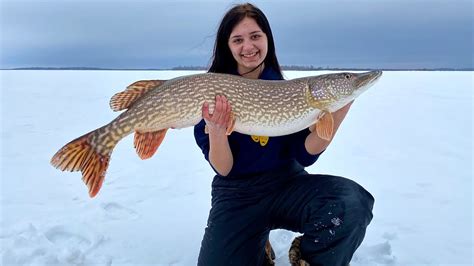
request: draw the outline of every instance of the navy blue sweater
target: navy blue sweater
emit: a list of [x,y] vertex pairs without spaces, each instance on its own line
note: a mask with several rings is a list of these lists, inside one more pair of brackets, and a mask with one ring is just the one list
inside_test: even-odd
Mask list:
[[[253,174],[260,174],[277,169],[285,164],[291,164],[295,161],[304,167],[312,165],[318,158],[320,154],[316,155],[312,155],[307,152],[304,144],[306,138],[310,132],[307,128],[302,131],[288,135],[276,137],[270,137],[267,143],[263,145],[258,141],[258,137],[254,137],[236,132],[233,132],[228,138],[233,157],[233,166],[228,176],[237,176]],[[209,160],[209,137],[204,131],[205,125],[205,121],[203,120],[194,127],[194,134],[197,145],[201,148],[206,160]],[[277,72],[269,68],[265,68],[259,78],[266,80],[279,80],[280,78]]]

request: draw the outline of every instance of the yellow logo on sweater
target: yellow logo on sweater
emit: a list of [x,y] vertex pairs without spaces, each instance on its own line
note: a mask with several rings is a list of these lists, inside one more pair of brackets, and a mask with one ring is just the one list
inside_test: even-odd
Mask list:
[[254,142],[260,143],[261,146],[265,146],[268,142],[269,141],[269,137],[267,136],[258,136],[252,135],[251,137]]

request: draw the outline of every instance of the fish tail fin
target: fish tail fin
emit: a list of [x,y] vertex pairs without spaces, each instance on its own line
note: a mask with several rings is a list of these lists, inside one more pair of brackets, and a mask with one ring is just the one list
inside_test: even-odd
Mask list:
[[[91,140],[100,129],[97,129],[70,142],[60,149],[51,159],[51,163],[54,167],[63,171],[81,171],[83,177],[82,179],[89,189],[89,195],[91,198],[97,195],[103,183],[113,147],[114,147],[117,142],[102,146],[102,150],[100,153]],[[106,149],[103,147],[109,147]]]

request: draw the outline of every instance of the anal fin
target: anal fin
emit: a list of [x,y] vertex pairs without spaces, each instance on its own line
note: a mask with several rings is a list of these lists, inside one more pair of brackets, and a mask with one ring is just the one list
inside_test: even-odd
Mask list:
[[142,132],[136,131],[134,137],[134,145],[137,153],[141,159],[147,159],[152,157],[159,147],[164,139],[167,129],[151,132]]

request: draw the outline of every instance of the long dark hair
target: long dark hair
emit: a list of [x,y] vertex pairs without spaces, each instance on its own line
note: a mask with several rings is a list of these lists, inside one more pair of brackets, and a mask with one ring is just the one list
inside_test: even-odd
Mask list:
[[266,35],[268,42],[268,48],[267,55],[264,62],[266,68],[271,68],[279,73],[282,80],[283,78],[279,64],[276,56],[273,35],[268,20],[262,11],[258,8],[250,3],[246,3],[235,6],[226,13],[222,20],[218,29],[214,46],[214,50],[211,67],[209,68],[208,72],[219,73],[226,73],[230,74],[235,72],[237,69],[237,63],[233,57],[228,44],[229,37],[234,27],[246,17],[253,18]]

